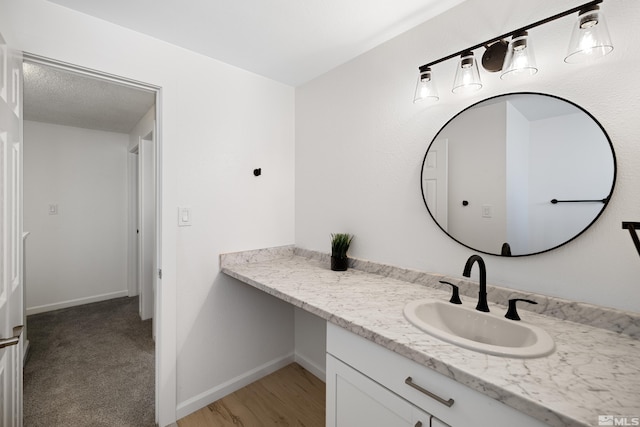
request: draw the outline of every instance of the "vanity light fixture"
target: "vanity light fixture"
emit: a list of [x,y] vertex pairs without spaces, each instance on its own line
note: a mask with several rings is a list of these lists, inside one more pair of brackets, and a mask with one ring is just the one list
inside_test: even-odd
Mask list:
[[436,86],[433,84],[432,77],[432,72],[430,67],[420,67],[419,71],[420,71],[418,79],[414,96],[414,103],[419,102],[424,100],[429,101],[437,101],[439,98]]
[[613,48],[604,16],[597,5],[593,5],[580,11],[578,20],[574,28],[571,39],[567,56],[564,60],[568,63],[572,63],[588,61],[604,56],[611,52]]
[[528,35],[527,30],[519,33],[514,34],[509,44],[502,69],[501,79],[505,79],[525,75],[530,76],[535,74],[538,70],[536,65],[534,53]]
[[[435,83],[432,76],[432,67],[442,62],[455,58],[460,57],[453,85],[453,93],[464,93],[480,89],[482,85],[476,59],[472,56],[474,50],[484,47],[485,51],[482,60],[483,68],[489,72],[501,71],[501,78],[505,79],[522,75],[528,77],[538,72],[528,30],[578,12],[578,20],[574,28],[570,42],[569,52],[564,61],[568,63],[581,62],[604,56],[612,51],[613,49],[604,17],[598,5],[605,0],[593,0],[581,5],[470,47],[419,67],[419,76],[413,102],[425,100],[435,101],[439,99]],[[507,38],[511,38],[510,43],[505,43]]]
[[456,71],[452,93],[465,93],[479,90],[482,86],[479,74],[477,62],[474,57],[471,51],[462,52]]

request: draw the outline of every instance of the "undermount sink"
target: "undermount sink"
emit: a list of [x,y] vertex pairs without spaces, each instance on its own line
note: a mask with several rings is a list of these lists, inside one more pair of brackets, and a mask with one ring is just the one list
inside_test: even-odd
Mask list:
[[433,336],[458,346],[488,354],[506,357],[525,358],[541,357],[552,353],[555,347],[554,341],[548,333],[540,328],[522,321],[509,320],[496,314],[477,311],[473,307],[430,299],[409,302],[404,309],[404,315],[412,324]]

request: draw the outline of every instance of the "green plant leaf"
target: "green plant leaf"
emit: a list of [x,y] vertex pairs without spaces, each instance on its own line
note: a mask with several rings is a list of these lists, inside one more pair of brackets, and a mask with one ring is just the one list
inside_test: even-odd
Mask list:
[[331,235],[332,256],[340,258],[346,258],[349,247],[354,236],[350,234],[344,233],[336,233]]

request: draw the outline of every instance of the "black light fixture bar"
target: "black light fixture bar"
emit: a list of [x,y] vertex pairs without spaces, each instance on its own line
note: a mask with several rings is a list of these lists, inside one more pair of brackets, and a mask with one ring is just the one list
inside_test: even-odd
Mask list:
[[594,6],[603,2],[605,0],[594,0],[565,11],[523,27],[514,30],[499,36],[447,56],[423,65],[419,68],[421,71],[427,68],[453,58],[460,57],[463,53],[477,49],[484,46],[487,46],[497,41],[502,40],[513,35],[547,23],[558,19],[565,16],[573,14],[587,8]]

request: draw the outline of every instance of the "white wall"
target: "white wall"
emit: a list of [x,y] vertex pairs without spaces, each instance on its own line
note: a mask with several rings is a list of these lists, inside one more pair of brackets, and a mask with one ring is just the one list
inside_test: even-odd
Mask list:
[[297,362],[319,378],[324,381],[326,376],[326,321],[308,312],[298,308],[294,309],[295,357]]
[[554,94],[581,105],[599,120],[612,138],[618,161],[617,183],[611,202],[596,224],[577,239],[555,251],[528,257],[508,258],[485,255],[489,283],[639,312],[638,283],[640,260],[627,231],[620,228],[622,221],[640,220],[640,201],[637,190],[640,179],[640,148],[638,144],[640,100],[640,85],[628,72],[640,66],[640,53],[635,47],[640,41],[640,2],[633,0],[608,1],[603,4],[615,48],[612,54],[591,65],[567,65],[563,60],[575,18],[568,17],[531,31],[540,72],[528,80],[500,80],[499,76],[482,72],[484,89],[472,95],[453,95],[450,90],[454,74],[455,60],[432,67],[435,80],[439,79],[440,101],[434,105],[412,103],[418,66],[577,5],[579,1],[539,0],[535,2],[514,2],[510,0],[469,0],[459,6],[296,89],[296,244],[304,248],[328,252],[328,234],[336,231],[355,233],[351,254],[356,257],[461,277],[465,260],[472,252],[448,238],[431,220],[420,196],[420,170],[423,156],[436,133],[455,114],[479,100],[507,92],[530,91]]
[[529,122],[511,103],[507,102],[506,107],[507,118],[506,165],[507,218],[506,216],[507,236],[506,241],[510,244],[511,254],[531,253],[529,246],[530,239],[529,210],[529,176],[530,126]]
[[[530,221],[531,247],[534,251],[549,247],[549,242],[563,242],[581,232],[586,224],[590,224],[602,209],[602,203],[570,203],[550,204],[550,200],[602,199],[608,196],[613,175],[613,164],[610,160],[610,148],[597,125],[584,114],[576,113],[531,122],[530,179]],[[558,159],[576,159],[568,162]]]
[[[507,239],[505,223],[507,214],[506,201],[506,162],[505,158],[506,118],[504,103],[497,103],[467,110],[448,125],[437,137],[448,139],[448,195],[448,231],[450,235],[472,247],[484,248],[489,251],[499,254],[503,244]],[[483,216],[483,206],[490,207],[491,217]],[[463,201],[468,201],[468,205],[463,205]]]
[[[126,29],[56,5],[44,0],[0,0],[0,30],[9,44],[16,48],[47,57],[156,85],[161,87],[162,205],[162,304],[161,335],[156,342],[162,357],[159,385],[163,399],[159,408],[161,427],[175,420],[177,406],[181,414],[210,402],[223,385],[237,384],[247,372],[293,355],[293,311],[290,306],[219,273],[218,253],[283,245],[294,243],[294,90],[290,87]],[[193,226],[177,228],[177,208],[182,204],[193,208]],[[262,177],[254,178],[252,170],[262,167]]]
[[[126,295],[127,157],[128,135],[34,122],[24,121],[24,228],[31,233],[27,247],[27,273],[29,280],[26,292],[28,314],[32,314]],[[49,204],[57,204],[57,215],[49,215]]]
[[128,151],[134,150],[139,143],[139,139],[145,137],[154,131],[156,110],[154,105],[140,120],[131,131],[129,135],[129,140]]

